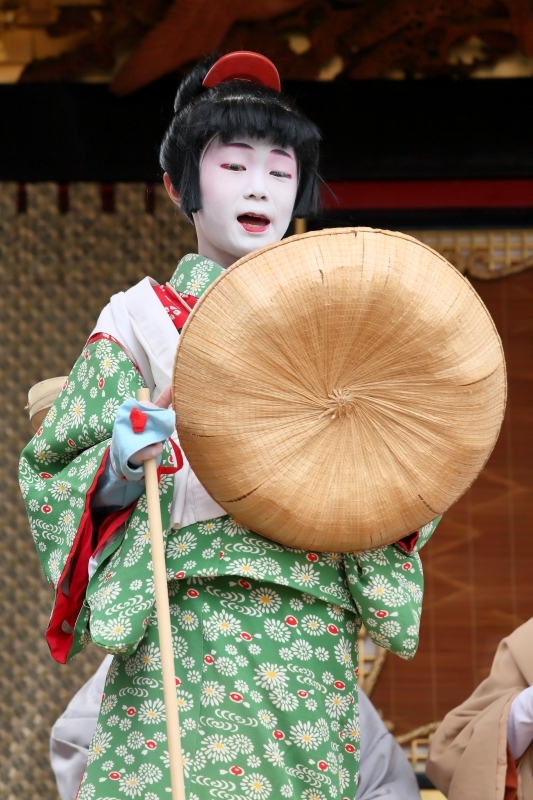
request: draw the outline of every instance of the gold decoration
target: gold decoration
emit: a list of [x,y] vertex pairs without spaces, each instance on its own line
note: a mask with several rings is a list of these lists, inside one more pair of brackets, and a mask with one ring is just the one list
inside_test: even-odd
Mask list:
[[510,229],[508,230],[464,230],[410,231],[410,235],[431,247],[442,255],[462,273],[477,279],[488,280],[504,277],[521,272],[533,266],[533,229]]

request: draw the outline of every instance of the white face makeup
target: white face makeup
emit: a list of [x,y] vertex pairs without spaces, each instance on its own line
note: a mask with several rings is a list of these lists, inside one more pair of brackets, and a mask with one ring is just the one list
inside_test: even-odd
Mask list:
[[217,136],[207,147],[200,166],[200,185],[203,208],[193,214],[198,240],[198,252],[226,268],[239,258],[258,248],[280,240],[286,231],[291,220],[298,186],[297,165],[293,148],[280,148],[270,141],[242,138],[224,145]]

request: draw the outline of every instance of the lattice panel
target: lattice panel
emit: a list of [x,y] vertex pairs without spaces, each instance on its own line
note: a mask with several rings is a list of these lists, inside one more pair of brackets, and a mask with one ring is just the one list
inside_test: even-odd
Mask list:
[[432,737],[440,724],[440,722],[433,722],[412,731],[406,734],[396,737],[396,741],[401,746],[415,773],[425,773],[425,769]]
[[508,276],[525,270],[533,266],[533,230],[516,230],[417,231],[408,232],[414,237],[425,243],[440,253],[462,273],[467,273],[470,277],[486,280]]
[[117,186],[115,214],[102,214],[99,186],[89,184],[70,187],[70,211],[62,216],[57,209],[57,186],[47,184],[28,186],[28,213],[16,214],[16,185],[0,183],[0,380],[3,391],[2,424],[0,428],[0,531],[2,555],[0,562],[0,628],[3,637],[0,652],[0,705],[3,714],[0,729],[0,797],[9,800],[58,800],[49,762],[48,739],[51,726],[80,685],[92,675],[103,654],[92,647],[65,667],[52,661],[44,637],[53,598],[50,587],[45,583],[34,549],[17,482],[18,454],[32,434],[24,408],[28,389],[34,382],[69,371],[109,296],[149,274],[161,281],[168,280],[180,256],[196,247],[192,228],[158,192],[154,215],[145,214],[144,185]]

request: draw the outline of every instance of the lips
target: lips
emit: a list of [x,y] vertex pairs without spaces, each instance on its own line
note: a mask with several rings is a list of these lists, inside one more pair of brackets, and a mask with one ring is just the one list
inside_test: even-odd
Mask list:
[[254,233],[260,233],[266,231],[270,225],[270,221],[268,217],[260,213],[248,212],[249,213],[242,214],[237,217],[237,220],[246,231]]

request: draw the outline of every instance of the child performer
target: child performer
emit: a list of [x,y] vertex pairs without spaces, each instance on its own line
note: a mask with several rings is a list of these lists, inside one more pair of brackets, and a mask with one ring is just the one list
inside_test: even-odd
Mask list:
[[[43,425],[21,455],[20,481],[37,547],[47,577],[57,590],[47,637],[54,658],[63,663],[91,641],[114,654],[78,800],[161,799],[169,789],[168,758],[146,502],[143,492],[143,458],[160,456],[160,497],[166,540],[166,554],[187,796],[188,800],[215,798],[258,800],[353,800],[357,791],[360,736],[357,685],[357,630],[363,620],[374,642],[410,659],[416,651],[423,586],[421,563],[417,551],[431,535],[438,519],[396,544],[357,554],[317,553],[283,547],[239,525],[208,496],[185,460],[181,467],[168,388],[179,332],[196,301],[225,267],[256,248],[282,239],[292,217],[313,215],[318,205],[318,131],[280,92],[275,66],[258,54],[236,53],[198,65],[183,81],[176,98],[174,116],[160,150],[167,194],[195,224],[200,254],[184,256],[166,287],[148,279],[111,299]],[[149,408],[134,401],[135,391],[146,384],[158,400]]]

